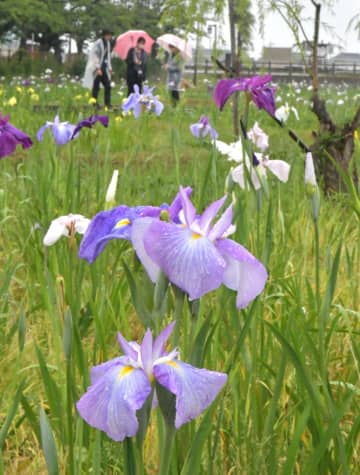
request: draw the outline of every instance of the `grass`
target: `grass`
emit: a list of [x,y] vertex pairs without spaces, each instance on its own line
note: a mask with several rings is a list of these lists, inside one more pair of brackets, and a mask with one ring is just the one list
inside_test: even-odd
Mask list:
[[[141,308],[150,313],[153,307],[153,288],[126,243],[114,240],[92,266],[81,260],[65,238],[49,249],[41,241],[52,218],[72,212],[90,217],[104,208],[105,192],[114,168],[119,168],[118,203],[159,205],[172,200],[180,184],[192,186],[198,211],[222,195],[230,164],[214,152],[210,144],[198,142],[189,134],[189,125],[206,113],[224,141],[232,141],[230,105],[221,113],[217,112],[205,84],[187,92],[178,110],[170,109],[164,91],[160,89],[167,106],[161,117],[121,118],[118,112],[111,113],[109,129],[85,130],[76,141],[57,149],[48,133],[45,141],[0,162],[0,445],[3,449],[0,470],[8,474],[77,473],[123,474],[134,445],[116,443],[89,427],[78,416],[73,404],[89,385],[89,367],[119,354],[116,339],[118,329],[127,337],[139,340],[144,333]],[[316,260],[314,227],[311,215],[311,204],[303,182],[304,157],[264,113],[250,108],[250,124],[257,120],[270,137],[271,156],[288,161],[292,167],[289,181],[285,185],[269,177],[269,193],[254,194],[234,188],[236,233],[234,238],[264,262],[270,274],[264,293],[245,310],[236,311],[234,293],[224,287],[203,297],[195,315],[186,301],[183,308],[179,344],[182,359],[198,366],[229,373],[228,384],[212,407],[201,417],[177,431],[171,463],[171,474],[354,474],[360,472],[359,413],[360,318],[359,287],[360,263],[359,224],[345,195],[322,198],[319,224],[319,256]],[[80,86],[64,80],[61,87],[34,85],[40,97],[35,114],[28,90],[17,91],[15,83],[2,88],[3,111],[11,113],[11,122],[34,137],[39,127],[53,116],[44,106],[58,104],[61,119],[75,122],[90,108]],[[310,94],[305,87],[280,86],[277,94],[299,109],[300,123],[292,116],[288,123],[308,142],[316,123],[306,102]],[[144,473],[157,475],[165,441],[158,413],[154,410],[144,446]],[[338,119],[345,121],[355,107],[354,89],[328,87],[325,93],[334,103],[329,106]],[[170,292],[165,303],[164,322],[173,319],[176,296]],[[132,278],[138,294],[135,300],[128,285]],[[10,97],[17,96],[17,106],[5,105]],[[320,274],[320,288],[317,296],[316,271]],[[335,104],[340,96],[346,104]],[[114,94],[114,104],[122,100]]]

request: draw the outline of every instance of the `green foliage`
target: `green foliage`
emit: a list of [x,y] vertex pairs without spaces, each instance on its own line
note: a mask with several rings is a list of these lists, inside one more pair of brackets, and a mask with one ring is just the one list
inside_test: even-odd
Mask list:
[[[153,326],[154,290],[127,242],[112,240],[92,266],[79,259],[66,237],[46,250],[41,241],[52,218],[72,212],[90,217],[102,209],[106,190],[114,168],[119,170],[117,202],[131,205],[168,203],[177,191],[179,183],[193,186],[194,201],[199,211],[223,194],[225,179],[231,165],[207,143],[198,142],[189,134],[189,125],[206,113],[224,141],[232,141],[230,106],[219,114],[205,85],[201,85],[184,93],[179,109],[173,110],[161,85],[156,88],[166,106],[162,116],[122,117],[118,110],[111,113],[109,127],[84,130],[75,142],[56,148],[49,133],[26,153],[19,148],[15,155],[0,161],[0,434],[4,472],[53,473],[62,472],[107,474],[124,473],[139,464],[143,432],[122,447],[88,426],[77,414],[75,403],[89,385],[89,368],[120,354],[115,335],[119,330],[129,339],[140,341],[145,326]],[[289,182],[284,184],[269,176],[268,195],[234,189],[234,220],[237,226],[234,238],[267,264],[269,279],[262,297],[242,311],[235,310],[235,293],[224,287],[202,298],[195,311],[183,294],[168,290],[163,309],[160,301],[166,286],[158,287],[154,306],[164,313],[162,327],[173,318],[181,319],[181,326],[175,330],[171,346],[179,346],[182,361],[228,373],[228,383],[218,399],[202,417],[176,431],[169,473],[202,474],[232,473],[242,475],[360,473],[359,444],[359,284],[360,261],[359,226],[346,196],[322,200],[318,226],[318,250],[310,203],[304,184],[304,157],[263,112],[250,107],[249,125],[257,121],[270,136],[270,157],[287,160],[292,166]],[[2,85],[1,100],[13,123],[34,137],[39,127],[56,114],[50,107],[59,107],[60,118],[73,123],[92,112],[85,92],[79,85],[64,81],[49,85],[49,92],[39,80],[33,86],[40,99],[35,105],[31,100],[31,92],[15,83]],[[301,120],[289,119],[289,124],[307,141],[316,123],[306,102],[311,92],[281,85],[277,93],[298,108]],[[144,474],[159,473],[158,448],[171,445],[164,427],[158,438],[159,408],[151,411],[150,426],[144,440]],[[343,95],[347,107],[331,106],[342,121],[353,114],[355,89],[349,89]],[[324,92],[329,98],[342,91],[330,87]],[[114,89],[114,105],[120,106],[122,98]],[[17,96],[17,106],[9,107],[8,98]],[[148,409],[138,417],[146,424]],[[356,144],[355,159],[359,159],[360,143]]]

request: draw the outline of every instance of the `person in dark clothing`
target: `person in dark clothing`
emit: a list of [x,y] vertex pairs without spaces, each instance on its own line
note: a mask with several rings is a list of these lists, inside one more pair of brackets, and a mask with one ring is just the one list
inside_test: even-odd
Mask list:
[[97,102],[100,87],[100,83],[102,83],[104,90],[104,99],[106,108],[111,108],[111,85],[110,78],[112,70],[111,67],[111,41],[113,33],[108,30],[103,30],[101,38],[94,43],[91,54],[94,66],[95,66],[95,76],[93,80],[92,91],[92,96]]
[[145,44],[146,40],[142,37],[137,39],[137,43],[135,47],[129,49],[126,60],[127,66],[127,76],[128,96],[134,91],[133,88],[136,83],[139,87],[141,93],[142,91],[142,85],[146,77],[146,69],[147,55],[144,49]]

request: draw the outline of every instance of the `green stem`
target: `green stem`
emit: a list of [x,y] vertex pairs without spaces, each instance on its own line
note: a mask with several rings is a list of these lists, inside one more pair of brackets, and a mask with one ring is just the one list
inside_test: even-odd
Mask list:
[[173,289],[175,297],[174,316],[175,322],[176,320],[176,325],[174,330],[173,343],[174,346],[177,346],[179,341],[180,333],[180,328],[183,317],[183,308],[185,295],[183,291],[173,285]]
[[133,442],[131,438],[127,437],[126,437],[123,443],[124,453],[124,475],[137,475],[137,467],[134,448]]
[[319,232],[318,221],[314,220],[315,242],[315,274],[316,294],[317,310],[320,316],[320,245]]
[[74,448],[73,439],[73,422],[72,405],[73,407],[71,383],[72,379],[71,364],[71,359],[66,359],[66,382],[67,404],[67,415],[68,437],[69,459],[69,471],[70,475],[74,474],[74,455],[73,446]]
[[164,442],[162,450],[160,465],[159,475],[168,475],[170,467],[173,449],[173,445],[175,436],[175,427],[169,425],[165,423],[165,433]]

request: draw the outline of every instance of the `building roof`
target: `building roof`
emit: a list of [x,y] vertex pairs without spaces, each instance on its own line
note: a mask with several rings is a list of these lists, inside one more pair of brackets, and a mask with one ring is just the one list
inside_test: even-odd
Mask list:
[[264,61],[279,62],[287,62],[287,63],[291,61],[291,54],[292,48],[290,47],[264,47],[263,49],[262,58]]
[[359,63],[360,65],[360,53],[342,52],[335,56],[330,59],[331,62],[338,63],[339,63],[343,62],[355,64],[353,63]]

